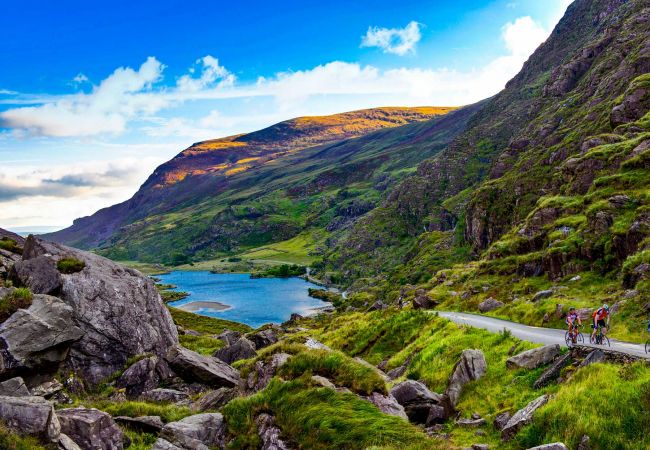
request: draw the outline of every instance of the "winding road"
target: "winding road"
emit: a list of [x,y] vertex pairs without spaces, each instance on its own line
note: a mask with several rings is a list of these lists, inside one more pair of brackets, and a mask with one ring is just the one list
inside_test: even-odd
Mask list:
[[[494,333],[507,329],[517,338],[531,342],[543,344],[556,344],[565,345],[565,330],[561,329],[545,328],[525,325],[491,317],[476,314],[453,312],[437,311],[439,315],[456,323],[484,329]],[[610,339],[611,343],[611,347],[604,347],[606,348],[631,355],[645,358],[650,360],[650,354],[645,354],[644,345]],[[591,330],[587,325],[583,330],[585,341],[582,345],[597,348],[603,347],[589,344],[589,335]]]

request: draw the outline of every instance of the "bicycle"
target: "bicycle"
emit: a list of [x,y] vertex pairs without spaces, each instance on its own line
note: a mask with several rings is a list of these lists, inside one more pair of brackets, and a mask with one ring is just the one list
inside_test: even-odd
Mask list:
[[[603,334],[602,330],[603,326],[597,326],[596,334],[590,336],[590,343],[596,345],[602,345],[611,346],[609,338],[605,335]],[[592,327],[593,329],[593,324]]]
[[650,339],[648,339],[645,344],[645,351],[646,353],[650,353]]
[[[572,327],[572,331],[566,331],[565,336],[565,340],[567,347],[571,347],[571,346],[584,343],[584,338],[583,334],[579,330],[580,326],[576,324]],[[572,335],[572,334],[576,335],[575,336],[575,343]]]

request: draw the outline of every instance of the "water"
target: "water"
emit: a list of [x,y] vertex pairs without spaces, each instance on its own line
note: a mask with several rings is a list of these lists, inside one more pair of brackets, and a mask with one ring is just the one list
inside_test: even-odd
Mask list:
[[211,309],[201,308],[194,312],[198,314],[245,323],[255,328],[267,323],[281,323],[289,319],[292,312],[304,315],[313,313],[314,309],[329,306],[330,304],[308,296],[308,288],[319,288],[319,286],[299,278],[263,278],[251,279],[248,274],[215,274],[205,271],[176,271],[158,276],[162,283],[177,285],[176,290],[187,292],[191,295],[186,298],[169,304],[176,307],[195,302],[218,302],[229,306],[231,308],[221,311]]

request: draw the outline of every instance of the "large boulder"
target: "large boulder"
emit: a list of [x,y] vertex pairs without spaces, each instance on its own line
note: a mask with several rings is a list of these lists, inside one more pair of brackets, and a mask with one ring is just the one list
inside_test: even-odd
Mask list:
[[152,280],[135,270],[128,268],[97,255],[49,242],[30,236],[24,243],[23,261],[44,257],[55,263],[65,258],[71,258],[84,262],[84,268],[76,273],[61,274],[61,286],[59,295],[73,310],[79,325],[86,334],[72,346],[68,360],[70,367],[80,374],[91,384],[95,384],[123,367],[129,357],[149,353],[161,356],[172,346],[178,342],[177,330]]
[[17,377],[1,382],[0,383],[0,396],[21,397],[25,397],[30,396],[30,392],[26,386],[24,380],[20,377]]
[[110,415],[102,411],[92,408],[69,408],[58,410],[56,414],[61,425],[61,431],[68,436],[83,449],[102,450],[123,450],[124,435],[120,428],[116,425]]
[[277,332],[272,328],[268,328],[259,332],[249,335],[248,334],[248,339],[254,343],[256,350],[272,345],[278,341]]
[[560,375],[562,370],[567,366],[573,362],[571,353],[567,353],[554,361],[540,376],[535,382],[533,386],[535,389],[539,389],[545,386],[558,379]]
[[32,435],[49,442],[57,442],[61,431],[61,427],[52,404],[41,397],[16,397],[0,396],[0,421],[11,430],[21,434]]
[[140,396],[140,398],[145,400],[154,402],[171,403],[181,403],[189,401],[189,395],[185,392],[173,389],[159,388],[154,389],[143,392]]
[[228,364],[232,363],[239,360],[252,358],[256,356],[255,345],[249,340],[245,338],[241,338],[228,347],[224,347],[216,351],[213,356]]
[[10,271],[10,277],[16,284],[28,287],[33,293],[57,295],[61,287],[62,282],[61,275],[57,269],[54,262],[51,258],[44,256],[40,256],[32,259],[19,261],[15,263]]
[[191,405],[191,410],[203,412],[204,411],[218,409],[222,407],[231,400],[236,397],[237,393],[236,389],[230,388],[219,388],[219,389],[205,393]]
[[173,373],[165,361],[155,356],[151,356],[138,361],[130,366],[120,377],[116,382],[116,387],[125,389],[128,397],[136,397],[144,392],[157,388],[161,382],[173,377]]
[[451,405],[455,407],[460,396],[463,386],[472,381],[480,379],[487,372],[487,365],[484,354],[481,350],[472,349],[468,349],[463,351],[459,360],[456,365],[448,382],[448,387],[445,393],[449,398]]
[[217,387],[234,387],[238,385],[240,381],[240,377],[239,372],[229,365],[215,358],[203,356],[179,345],[175,345],[169,349],[165,357],[166,360],[175,372],[188,381],[194,381]]
[[256,392],[265,388],[281,366],[282,367],[292,355],[284,353],[277,353],[272,355],[269,361],[256,361],[254,368],[249,375],[246,381],[246,387],[249,392]]
[[422,383],[414,380],[407,380],[397,384],[391,389],[390,393],[396,400],[399,404],[403,406],[408,417],[411,422],[429,425],[437,422],[441,422],[447,419],[451,412],[451,408],[448,397],[431,391]]
[[557,343],[553,345],[548,345],[523,352],[509,358],[506,362],[506,366],[511,369],[517,368],[534,369],[551,362],[560,355],[560,347]]
[[222,415],[218,413],[204,413],[190,416],[179,421],[166,424],[160,434],[160,440],[167,441],[167,444],[157,442],[152,449],[175,448],[164,446],[170,444],[182,449],[195,450],[213,448],[224,448],[226,426]]
[[34,295],[31,306],[27,309],[20,309],[0,325],[0,375],[7,377],[13,373],[27,370],[52,373],[57,371],[61,362],[68,356],[70,346],[84,336],[83,331],[75,325],[73,309],[58,298],[44,295]]
[[373,392],[367,399],[376,406],[381,412],[408,420],[408,417],[404,408],[392,395],[383,395],[377,392]]
[[124,425],[132,429],[147,433],[158,434],[164,426],[164,424],[159,416],[144,416],[134,417],[118,416],[113,419],[119,424]]
[[501,307],[504,306],[504,303],[495,299],[491,297],[489,297],[489,298],[480,303],[478,306],[479,311],[483,313],[488,312]]
[[507,441],[513,438],[520,429],[531,422],[535,411],[548,402],[548,395],[543,395],[530,402],[527,406],[515,413],[506,424],[501,431],[501,436],[504,441]]

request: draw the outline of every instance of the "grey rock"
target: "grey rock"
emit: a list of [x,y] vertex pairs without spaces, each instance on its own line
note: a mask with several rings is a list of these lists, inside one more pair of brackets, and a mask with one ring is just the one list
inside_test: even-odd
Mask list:
[[401,366],[397,367],[387,372],[387,375],[390,380],[394,380],[402,376],[403,376],[407,369],[407,368],[406,364]]
[[246,385],[249,392],[256,392],[265,388],[276,373],[278,369],[287,362],[291,355],[284,353],[275,353],[268,362],[258,361],[255,364],[254,370],[249,374]]
[[317,375],[313,375],[315,376],[311,376],[311,380],[316,384],[322,387],[330,388],[331,389],[335,389],[336,387],[330,380],[324,377]]
[[435,413],[436,417],[443,416],[448,418],[451,408],[449,402],[449,398],[445,395],[440,395],[429,390],[423,383],[412,380],[407,380],[397,384],[391,389],[390,394],[395,398],[398,403],[404,407],[405,411],[411,422],[431,424],[430,411],[432,407],[437,406]]
[[506,366],[511,369],[516,368],[534,369],[541,366],[549,363],[560,355],[560,346],[556,344],[554,345],[548,345],[523,352],[509,358],[506,362]]
[[233,344],[242,337],[241,333],[237,331],[229,330],[224,330],[217,338],[221,340],[228,346],[229,346]]
[[261,439],[262,443],[260,450],[288,450],[291,448],[280,437],[281,433],[280,429],[276,426],[274,417],[268,414],[263,413],[258,416],[255,421],[258,429],[258,433]]
[[535,389],[539,389],[545,386],[558,379],[563,368],[567,366],[572,363],[572,358],[570,353],[568,353],[557,359],[543,372],[533,385]]
[[489,297],[489,298],[480,303],[478,306],[479,311],[485,313],[501,307],[504,306],[504,303],[495,299],[491,297]]
[[448,387],[445,393],[448,396],[452,406],[455,407],[460,396],[463,386],[472,381],[480,379],[487,372],[487,365],[484,354],[481,350],[471,349],[467,349],[462,352],[459,360],[454,368],[451,376],[448,382]]
[[559,442],[557,443],[545,444],[538,446],[533,447],[528,449],[529,450],[569,450],[567,446],[563,443]]
[[62,383],[55,379],[50,380],[40,384],[31,388],[32,395],[48,398],[62,391],[64,387]]
[[115,422],[122,425],[125,425],[135,430],[147,433],[158,434],[164,426],[164,424],[159,416],[147,416],[133,417],[119,416],[114,418]]
[[219,388],[219,389],[205,393],[195,402],[191,406],[191,410],[203,412],[204,411],[218,409],[222,407],[237,396],[237,390],[230,388]]
[[408,421],[408,417],[404,408],[392,395],[383,395],[374,391],[367,399],[376,406],[382,412],[386,414],[402,418]]
[[215,352],[213,356],[228,364],[231,364],[236,361],[244,359],[249,359],[257,356],[254,343],[245,338],[241,338],[231,345],[220,349]]
[[137,397],[142,393],[157,388],[161,382],[172,378],[173,373],[165,361],[156,356],[151,356],[138,361],[130,366],[118,379],[115,384],[118,388],[125,389],[128,397]]
[[439,303],[435,301],[428,295],[424,289],[417,289],[415,295],[413,302],[413,309],[428,309],[435,308]]
[[383,310],[389,307],[380,300],[376,300],[368,309],[368,311],[374,311]]
[[166,424],[160,434],[161,438],[182,449],[193,450],[206,450],[213,447],[220,448],[224,448],[226,426],[222,415],[218,413],[204,413],[187,417],[179,421]]
[[34,294],[40,294],[57,295],[62,285],[61,275],[57,269],[53,260],[45,256],[40,256],[35,258],[22,261],[15,262],[9,276],[18,285],[28,287]]
[[227,364],[215,358],[200,355],[179,345],[176,345],[170,348],[165,358],[173,370],[188,381],[195,381],[203,383],[210,386],[221,387],[233,387],[238,385],[240,381],[239,372]]
[[[472,450],[489,450],[489,448],[490,448],[488,444],[473,444],[471,447]],[[478,435],[478,430],[477,433]]]
[[554,293],[555,292],[551,289],[546,289],[548,290],[543,290],[538,292],[533,296],[532,300],[535,302],[540,300],[543,299],[551,297]]
[[125,437],[122,431],[115,423],[109,414],[93,408],[71,408],[58,410],[56,414],[61,424],[61,431],[68,436],[81,447],[85,449],[118,450],[122,450]]
[[362,358],[358,357],[355,357],[354,360],[370,369],[378,375],[385,381],[389,381],[387,374],[380,369]]
[[21,397],[26,397],[31,395],[30,392],[26,386],[23,379],[19,377],[17,377],[1,382],[0,383],[0,396]]
[[305,344],[308,348],[318,350],[322,350],[331,351],[331,348],[330,348],[324,344],[310,337],[306,339]]
[[456,421],[457,426],[468,427],[479,427],[484,425],[487,423],[485,419],[481,418],[477,419],[473,419],[461,418]]
[[513,438],[520,429],[531,422],[534,414],[537,409],[546,404],[549,398],[548,395],[544,395],[532,401],[525,407],[514,414],[501,431],[501,436],[504,441],[507,441]]
[[61,427],[52,404],[41,397],[16,397],[0,396],[0,420],[7,428],[20,434],[32,435],[49,442],[57,442],[61,431]]
[[58,444],[58,449],[61,450],[82,450],[80,446],[75,443],[70,437],[62,433],[59,437]]
[[277,334],[273,328],[268,328],[262,331],[249,335],[248,334],[248,339],[253,342],[257,350],[272,345],[278,341]]
[[496,429],[500,431],[502,431],[510,419],[511,418],[511,414],[507,412],[505,412],[498,414],[495,418],[493,424]]
[[604,361],[606,357],[605,353],[599,349],[595,349],[588,354],[580,364],[578,368],[583,368],[591,364]]
[[577,448],[577,450],[591,450],[591,448],[590,437],[587,435],[583,435]]
[[0,374],[10,374],[15,371],[26,370],[39,370],[43,372],[56,372],[60,364],[67,356],[71,345],[84,336],[83,331],[75,325],[72,308],[58,298],[44,295],[34,295],[31,306],[27,309],[21,309],[16,312],[0,326],[0,340],[4,347],[0,352]]
[[158,388],[143,392],[140,396],[140,398],[151,401],[158,402],[165,402],[176,403],[183,402],[189,400],[189,395],[186,393],[178,390],[161,388]]
[[[164,439],[160,438],[158,438],[152,447],[151,450],[184,450],[184,449],[175,445]],[[207,449],[206,445],[204,448]]]

